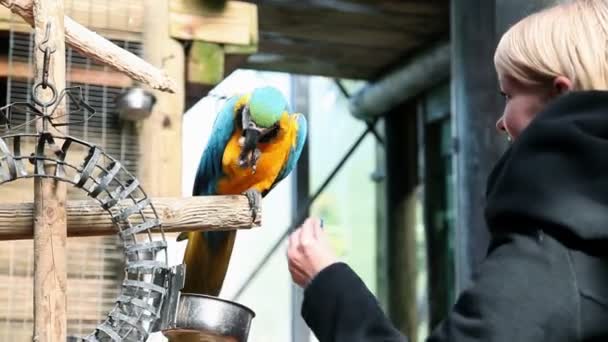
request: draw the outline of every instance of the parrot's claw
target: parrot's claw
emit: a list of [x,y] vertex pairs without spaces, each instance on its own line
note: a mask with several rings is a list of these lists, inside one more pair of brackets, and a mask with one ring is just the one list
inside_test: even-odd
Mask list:
[[252,219],[254,223],[256,221],[258,216],[261,209],[262,196],[260,192],[258,190],[254,189],[250,189],[243,193],[247,198],[249,202],[250,207],[252,211]]

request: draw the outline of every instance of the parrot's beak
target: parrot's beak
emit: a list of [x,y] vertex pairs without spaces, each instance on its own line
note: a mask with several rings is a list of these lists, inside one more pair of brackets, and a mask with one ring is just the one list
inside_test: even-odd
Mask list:
[[255,168],[256,163],[258,155],[257,146],[260,136],[260,131],[254,128],[249,128],[244,130],[244,141],[242,145],[241,152],[239,158],[239,166],[244,168],[249,167]]

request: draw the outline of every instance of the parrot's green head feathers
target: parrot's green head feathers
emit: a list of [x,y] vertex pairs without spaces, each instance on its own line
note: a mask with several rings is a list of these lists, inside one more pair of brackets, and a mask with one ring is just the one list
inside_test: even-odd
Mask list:
[[271,127],[279,121],[282,115],[287,110],[287,103],[280,91],[272,87],[264,87],[255,89],[251,95],[249,102],[249,108],[251,119],[258,127],[267,128]]
[[282,115],[287,111],[287,103],[281,92],[272,87],[262,87],[254,90],[250,96],[247,104],[242,111],[242,119],[243,137],[239,141],[242,146],[238,164],[242,167],[251,167],[254,173],[257,161],[261,154],[258,143],[267,143],[277,136],[280,129],[280,122]]

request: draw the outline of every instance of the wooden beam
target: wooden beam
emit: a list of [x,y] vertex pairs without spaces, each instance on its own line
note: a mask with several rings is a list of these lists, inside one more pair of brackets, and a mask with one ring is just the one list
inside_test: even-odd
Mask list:
[[353,28],[359,28],[377,32],[390,31],[421,33],[436,31],[436,27],[443,27],[446,31],[449,27],[449,7],[447,3],[442,6],[437,5],[429,8],[429,12],[421,13],[403,13],[380,10],[377,3],[367,4],[371,8],[375,8],[375,11],[363,12],[353,12],[327,9],[320,5],[311,5],[309,1],[296,2],[292,1],[275,0],[271,1],[257,1],[259,16],[265,19],[261,26],[262,32],[268,22],[275,22],[285,24],[316,24],[327,29],[345,32]]
[[235,70],[244,66],[249,56],[258,52],[259,48],[258,17],[258,11],[251,11],[251,19],[250,23],[251,41],[249,45],[223,44],[224,56],[224,63],[223,77],[226,78]]
[[248,44],[236,44],[224,43],[223,46],[225,54],[248,55],[252,54],[258,51],[259,38],[258,25],[258,13],[257,8],[254,10],[250,10],[249,13],[250,18],[249,23],[250,40]]
[[422,15],[435,13],[440,8],[446,8],[449,4],[449,0],[377,0],[373,1],[367,0],[318,0],[296,1],[274,0],[246,0],[249,2],[258,4],[260,7],[264,6],[288,6],[294,11],[304,11],[312,9],[323,11],[327,13],[341,12],[350,15],[354,14],[361,15],[380,15],[401,14]]
[[228,1],[224,9],[220,12],[207,9],[203,6],[202,2],[193,0],[170,0],[170,33],[172,37],[187,40],[198,40],[210,42],[229,44],[249,45],[255,42],[257,34],[257,7],[256,5],[238,1]]
[[261,32],[261,39],[259,45],[259,50],[268,53],[278,54],[290,58],[300,58],[305,57],[338,64],[355,65],[374,69],[397,62],[401,59],[403,52],[417,47],[417,45],[411,44],[402,44],[399,51],[392,49],[371,49],[363,47],[344,44],[337,44],[322,42],[316,42],[304,39],[295,39],[279,34],[274,34],[266,32]]
[[[129,86],[133,83],[130,78],[116,71],[106,70],[108,71],[93,69],[85,69],[76,67],[72,67],[67,74],[67,79],[72,82],[95,85],[116,87],[120,88]],[[14,78],[23,80],[33,78],[34,74],[28,63],[17,61],[13,61],[9,62],[6,56],[0,56],[0,77],[5,77],[10,76]]]
[[[86,56],[90,57],[116,69],[132,78],[149,86],[154,89],[169,92],[174,92],[176,85],[172,79],[162,70],[156,68],[149,63],[133,54],[117,46],[108,40],[84,27],[70,18],[66,16],[64,17],[66,42],[76,50]],[[32,12],[33,0],[0,0],[0,4],[11,9],[12,12],[20,16],[29,24],[33,24],[33,16]]]
[[[65,341],[67,333],[67,282],[66,259],[67,226],[65,206],[66,196],[66,183],[51,179],[35,178],[34,183],[33,237],[34,241],[34,323],[33,341],[42,342]],[[33,4],[33,19],[35,31],[34,56],[37,82],[43,82],[43,65],[47,62],[49,72],[48,79],[56,89],[64,89],[66,85],[65,80],[65,41],[63,0],[35,0]],[[65,99],[56,104],[54,111],[54,119],[56,123],[65,122]],[[52,97],[51,92],[40,87],[33,96],[49,102]],[[41,45],[45,39],[49,39],[45,48],[55,50],[47,61],[39,49],[45,47]],[[38,132],[46,131],[45,122],[40,119],[36,124]],[[45,166],[45,172],[54,172]],[[60,129],[61,134],[66,130]]]
[[[450,0],[423,0],[425,1],[417,0],[376,0],[373,2],[375,8],[380,11],[385,12],[398,13],[403,14],[422,15],[436,12],[438,8],[448,8],[450,4]],[[369,0],[348,0],[348,2],[357,3],[369,3]],[[315,0],[320,1],[322,0]]]
[[146,0],[145,17],[154,19],[146,20],[146,28],[144,32],[144,49],[145,57],[152,65],[164,67],[173,79],[177,80],[176,94],[171,94],[154,91],[157,101],[150,116],[139,125],[140,155],[138,166],[139,173],[138,177],[147,193],[152,196],[159,196],[172,197],[181,195],[182,137],[182,117],[185,105],[185,53],[182,45],[169,35],[169,25],[168,0]]
[[[141,41],[142,32],[121,31],[109,29],[97,29],[94,31],[101,35],[107,39],[111,39],[127,41]],[[11,20],[10,17],[6,19],[0,18],[0,31],[10,31],[29,34],[32,30],[31,26],[19,17],[20,21]],[[0,12],[5,10],[11,12],[6,8],[0,5]]]
[[377,68],[367,68],[355,65],[335,64],[330,61],[326,61],[305,57],[307,56],[295,57],[296,56],[287,57],[279,54],[263,53],[258,53],[249,57],[246,64],[242,67],[253,69],[269,71],[287,72],[296,74],[313,75],[320,75],[328,77],[334,77],[356,79],[370,79],[377,75]]
[[448,7],[436,7],[434,12],[426,16],[409,16],[392,13],[377,13],[373,14],[349,13],[338,11],[331,11],[315,6],[292,3],[287,4],[279,1],[271,1],[270,5],[265,0],[259,7],[260,17],[264,18],[260,23],[260,31],[266,34],[275,34],[288,38],[362,47],[401,50],[403,44],[418,44],[427,37],[436,35],[440,32],[447,32],[448,26]]
[[[164,233],[244,229],[261,226],[261,213],[253,222],[249,202],[245,196],[198,196],[183,198],[152,198],[151,202],[154,207],[163,225]],[[100,236],[117,234],[116,228],[110,215],[94,200],[66,201],[67,225],[67,233],[69,237]],[[34,203],[20,203],[18,204],[0,204],[0,240],[32,239],[34,220],[33,215]],[[144,212],[146,218],[155,218],[149,206]],[[126,205],[133,202],[126,201],[122,203]]]
[[419,44],[423,42],[422,38],[419,34],[408,32],[384,31],[373,31],[357,27],[353,27],[346,29],[334,28],[318,25],[313,22],[309,23],[303,23],[299,25],[286,25],[285,23],[265,22],[260,22],[261,30],[267,32],[279,33],[287,37],[311,40],[313,41],[340,44],[345,44],[370,48],[379,48],[399,50],[403,44]]

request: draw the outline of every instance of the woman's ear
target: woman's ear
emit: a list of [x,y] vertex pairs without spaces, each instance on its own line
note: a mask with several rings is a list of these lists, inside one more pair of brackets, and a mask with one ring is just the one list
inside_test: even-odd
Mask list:
[[554,79],[553,84],[553,90],[556,96],[557,95],[561,95],[573,89],[572,81],[568,78],[564,76],[559,76]]

